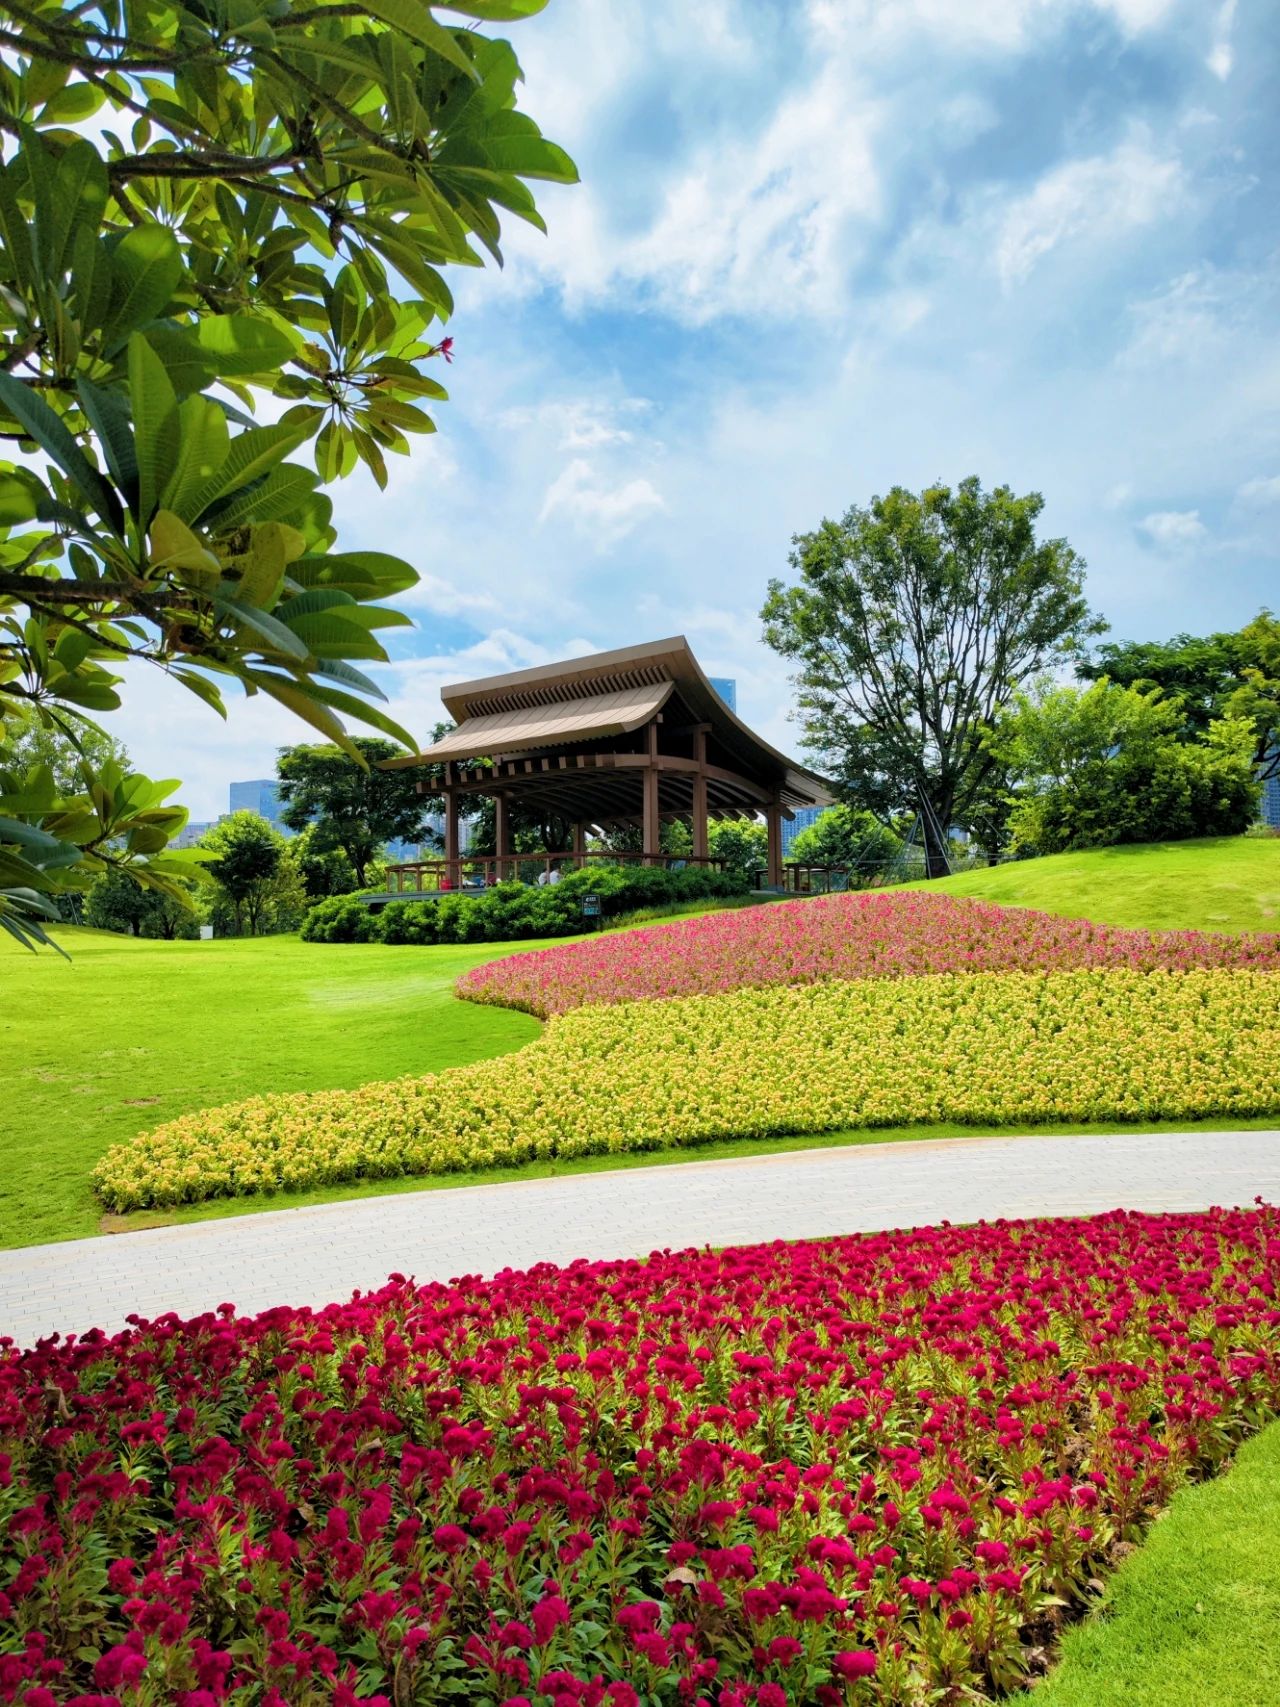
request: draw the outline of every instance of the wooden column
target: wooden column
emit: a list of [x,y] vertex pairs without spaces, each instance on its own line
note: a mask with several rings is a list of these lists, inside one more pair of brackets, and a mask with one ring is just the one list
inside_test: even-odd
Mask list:
[[775,801],[766,807],[765,812],[768,836],[768,885],[779,889],[783,882],[782,817],[782,807],[780,801]]
[[658,735],[657,719],[648,725],[648,766],[643,772],[642,852],[645,864],[654,863],[660,851],[660,832],[659,778],[657,741]]
[[459,798],[453,786],[453,765],[448,761],[445,768],[445,784],[443,789],[444,811],[444,859],[446,863],[446,874],[451,884],[455,889],[460,887],[461,879],[459,856]]
[[580,867],[586,864],[586,823],[579,821],[573,824],[573,841],[572,850],[575,861],[575,865]]
[[495,806],[495,852],[497,859],[496,872],[499,882],[508,874],[505,864],[511,853],[511,837],[509,804],[505,794],[499,793],[494,796]]
[[692,780],[692,810],[691,817],[692,855],[697,860],[705,860],[708,856],[707,778],[705,773],[706,757],[706,731],[703,726],[694,730],[693,740],[695,761],[699,767]]

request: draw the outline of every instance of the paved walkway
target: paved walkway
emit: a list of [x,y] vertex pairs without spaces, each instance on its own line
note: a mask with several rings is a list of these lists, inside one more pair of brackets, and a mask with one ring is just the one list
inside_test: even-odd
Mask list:
[[644,1255],[657,1248],[795,1238],[984,1218],[1101,1212],[1116,1207],[1178,1210],[1249,1204],[1256,1195],[1280,1203],[1280,1132],[956,1139],[825,1149],[393,1195],[0,1252],[0,1332],[26,1344],[48,1332],[121,1327],[128,1314],[196,1313],[230,1300],[247,1312],[283,1303],[320,1305],[379,1285],[392,1270],[432,1280],[526,1266],[538,1261]]

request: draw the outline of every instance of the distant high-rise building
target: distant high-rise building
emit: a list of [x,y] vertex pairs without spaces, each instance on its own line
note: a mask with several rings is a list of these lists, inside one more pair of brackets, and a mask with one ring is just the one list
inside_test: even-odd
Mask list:
[[279,782],[275,779],[256,779],[231,783],[229,787],[229,808],[231,812],[246,810],[261,816],[287,837],[294,833],[284,824],[280,815]]
[[1274,828],[1280,828],[1280,775],[1269,777],[1263,784],[1260,803],[1260,815],[1263,822]]
[[711,686],[732,711],[736,712],[737,707],[736,696],[736,678],[708,678]]
[[175,849],[189,849],[198,845],[203,836],[212,826],[212,821],[195,822],[189,821],[173,840],[170,845]]
[[789,820],[784,818],[782,824],[782,846],[784,859],[789,857],[793,843],[798,835],[815,824],[830,807],[803,807],[796,810],[793,818]]

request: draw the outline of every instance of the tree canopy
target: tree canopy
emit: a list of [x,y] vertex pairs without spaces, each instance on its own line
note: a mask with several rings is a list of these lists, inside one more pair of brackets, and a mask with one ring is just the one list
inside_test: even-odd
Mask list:
[[798,833],[791,844],[790,858],[801,864],[846,868],[864,882],[885,873],[901,855],[903,844],[896,834],[868,811],[838,804],[821,813],[815,822]]
[[1082,848],[1242,833],[1254,817],[1258,795],[1252,729],[1246,719],[1217,718],[1191,740],[1181,738],[1183,711],[1178,700],[1163,697],[1157,688],[1122,686],[1104,679],[1083,688],[1042,681],[1030,692],[1017,692],[986,740],[1019,783],[1009,819],[1015,847],[1046,854]]
[[1165,642],[1128,642],[1104,644],[1077,671],[1086,680],[1108,679],[1119,686],[1150,687],[1178,700],[1183,738],[1193,739],[1205,733],[1213,721],[1224,717],[1246,718],[1254,731],[1254,755],[1261,777],[1280,775],[1280,621],[1266,609],[1238,632],[1218,632],[1201,638],[1183,633]]
[[356,738],[353,743],[363,763],[358,763],[336,745],[300,745],[281,750],[277,763],[282,820],[293,831],[310,830],[310,846],[318,853],[339,849],[351,864],[358,887],[365,887],[368,869],[388,840],[422,840],[425,814],[440,807],[440,800],[418,794],[419,771],[379,769],[379,761],[396,756],[397,750],[393,743],[375,738]]
[[[436,373],[451,347],[435,330],[452,309],[446,269],[499,257],[502,212],[540,226],[529,180],[573,181],[573,164],[515,104],[519,67],[511,46],[463,23],[515,21],[539,10],[546,0],[271,0],[155,0],[27,1],[0,16],[0,430],[18,456],[0,469],[0,730],[19,712],[71,726],[117,707],[121,664],[149,662],[220,713],[225,686],[273,697],[335,744],[353,752],[344,719],[355,718],[412,747],[364,667],[387,657],[378,633],[410,621],[385,603],[418,579],[403,560],[339,543],[324,485],[364,464],[384,483],[387,457],[434,427],[426,408],[446,395]],[[51,892],[83,881],[94,860],[120,866],[177,895],[184,865],[165,845],[184,818],[150,783],[92,763],[80,797],[65,801],[44,766],[0,780],[0,924],[38,941]],[[146,796],[147,835],[129,839],[128,823]]]
[[237,934],[257,935],[274,883],[283,867],[286,845],[285,838],[265,819],[253,811],[240,810],[223,818],[202,837],[201,848],[206,857],[205,869],[226,898]]
[[1064,539],[1038,540],[1035,529],[1044,501],[1037,492],[1018,497],[1007,486],[985,492],[973,476],[954,489],[940,484],[916,494],[899,487],[794,540],[790,560],[798,581],[772,580],[762,613],[767,643],[798,666],[795,680],[803,742],[851,802],[882,815],[920,811],[929,876],[944,872],[946,834],[954,823],[965,825],[996,762],[981,737],[1018,682],[1073,652],[1105,626],[1090,613],[1083,591],[1083,562]]

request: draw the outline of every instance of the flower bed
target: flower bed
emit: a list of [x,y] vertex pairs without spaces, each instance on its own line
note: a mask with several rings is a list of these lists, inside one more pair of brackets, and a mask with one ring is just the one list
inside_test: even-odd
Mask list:
[[1280,1111],[1280,980],[1272,974],[1213,970],[1157,974],[1118,971],[945,975],[752,989],[666,1002],[584,1007],[552,1021],[542,1036],[516,1054],[430,1076],[342,1091],[258,1097],[231,1107],[188,1114],[107,1153],[94,1174],[103,1201],[119,1210],[326,1182],[516,1165],[541,1158],[644,1150],[738,1138],[950,1121],[986,1125],[1257,1115]]
[[1263,1209],[939,1229],[537,1270],[420,1289],[399,1280],[350,1304],[237,1318],[232,1310],[0,1357],[0,1702],[292,1707],[465,1703],[478,1707],[637,1707],[641,1701],[723,1707],[892,1707],[996,1697],[1040,1665],[1063,1612],[1088,1601],[1118,1542],[1133,1540],[1181,1483],[1220,1467],[1240,1440],[1280,1410],[1280,1216]]
[[741,987],[948,972],[1125,967],[1138,970],[1225,967],[1280,971],[1280,934],[1229,936],[1190,931],[1150,933],[921,892],[879,892],[778,904],[514,956],[473,969],[458,980],[457,993],[470,1000],[517,1008],[545,1018],[587,1004],[719,993]]

